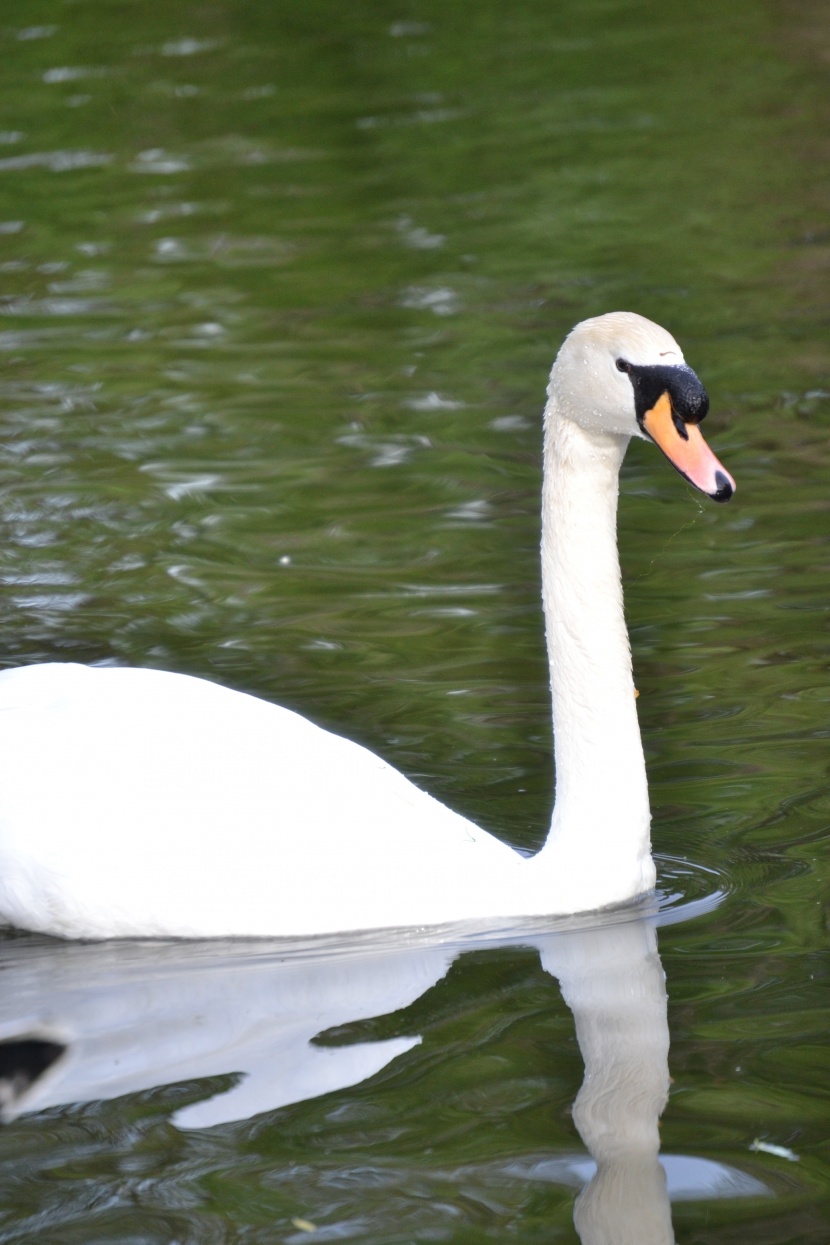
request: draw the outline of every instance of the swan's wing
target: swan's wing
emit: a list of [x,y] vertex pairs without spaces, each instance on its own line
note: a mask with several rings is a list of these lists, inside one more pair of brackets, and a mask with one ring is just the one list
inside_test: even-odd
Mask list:
[[324,730],[291,711],[205,681],[159,671],[43,665],[0,675],[0,752],[4,757],[4,780],[0,797],[0,911],[17,924],[31,910],[49,908],[41,928],[71,932],[100,913],[102,933],[308,933],[429,921],[432,908],[410,902],[427,888],[438,907],[457,896],[467,865],[475,871],[492,858],[496,873],[517,858],[510,849],[441,805],[370,751]]

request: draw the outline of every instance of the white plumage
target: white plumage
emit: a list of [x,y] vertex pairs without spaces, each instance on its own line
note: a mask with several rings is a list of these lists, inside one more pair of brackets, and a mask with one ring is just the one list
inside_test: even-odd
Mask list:
[[[427,795],[377,756],[283,708],[196,678],[157,671],[47,664],[0,674],[0,916],[15,926],[66,937],[181,936],[281,936],[590,910],[629,900],[653,887],[648,800],[621,592],[615,528],[619,468],[630,436],[642,435],[631,377],[618,368],[620,356],[637,368],[684,367],[681,350],[666,331],[631,313],[616,313],[579,324],[563,345],[551,374],[546,419],[542,562],[544,599],[554,706],[557,796],[551,831],[541,853],[529,860]],[[703,490],[717,495],[716,461],[710,454],[703,467],[680,468]]]

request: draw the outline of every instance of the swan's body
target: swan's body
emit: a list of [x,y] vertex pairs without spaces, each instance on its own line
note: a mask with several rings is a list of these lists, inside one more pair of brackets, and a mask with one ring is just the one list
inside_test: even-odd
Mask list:
[[706,396],[669,333],[637,315],[617,313],[579,324],[562,347],[551,374],[546,419],[542,557],[543,589],[554,707],[557,795],[550,834],[542,851],[530,860],[438,803],[365,748],[322,730],[292,712],[199,679],[156,671],[59,665],[33,666],[0,674],[0,917],[19,927],[70,937],[295,935],[597,909],[631,899],[654,886],[648,798],[616,549],[616,507],[620,464],[631,435],[649,435],[698,488],[723,501],[735,486],[705,446],[695,424],[705,414]]

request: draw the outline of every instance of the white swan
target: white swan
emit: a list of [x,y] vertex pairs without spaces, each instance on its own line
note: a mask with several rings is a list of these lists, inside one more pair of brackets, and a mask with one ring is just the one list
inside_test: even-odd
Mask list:
[[729,499],[735,484],[706,446],[697,426],[709,407],[705,392],[670,333],[638,315],[614,313],[579,323],[565,341],[552,368],[545,417],[542,559],[544,604],[552,683],[557,785],[551,830],[542,851],[529,860],[437,802],[368,750],[322,730],[293,712],[199,679],[159,671],[44,664],[0,674],[0,916],[14,926],[65,937],[98,938],[141,936],[282,936],[593,910],[629,900],[654,886],[647,787],[622,599],[615,530],[619,470],[630,436],[650,437],[689,481],[718,501]]

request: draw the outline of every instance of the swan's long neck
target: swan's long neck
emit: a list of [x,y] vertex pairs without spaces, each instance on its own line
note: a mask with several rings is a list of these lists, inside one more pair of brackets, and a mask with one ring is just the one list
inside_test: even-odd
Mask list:
[[564,851],[571,862],[584,856],[587,869],[613,876],[639,868],[647,889],[653,882],[649,832],[650,817],[644,758],[637,718],[629,641],[625,624],[616,532],[618,474],[629,438],[612,434],[587,431],[559,413],[555,394],[545,412],[545,460],[542,549],[543,596],[552,688],[556,776],[556,795],[551,834],[542,855]]

